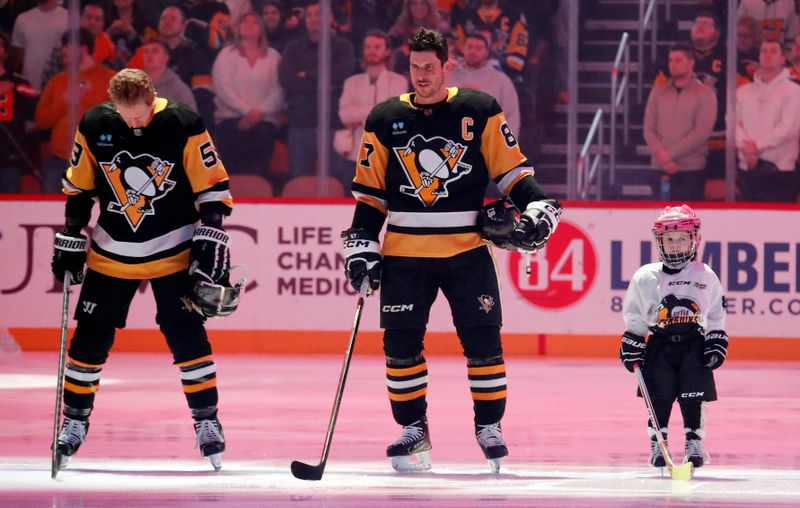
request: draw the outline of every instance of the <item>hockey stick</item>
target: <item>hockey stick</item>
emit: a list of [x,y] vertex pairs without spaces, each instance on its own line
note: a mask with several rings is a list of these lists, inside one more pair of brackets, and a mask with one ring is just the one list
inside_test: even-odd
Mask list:
[[324,471],[331,445],[334,429],[337,419],[354,346],[365,299],[368,289],[368,281],[366,276],[363,280],[356,308],[353,325],[340,374],[337,391],[335,397],[320,461],[316,466],[297,461],[291,462],[291,471],[294,477],[303,480],[321,480]]
[[690,462],[678,465],[673,462],[665,442],[661,433],[661,428],[657,420],[653,406],[641,370],[640,363],[634,364],[634,370],[640,389],[643,398],[651,420],[656,430],[656,438],[663,457],[671,474],[672,480],[690,480],[693,476],[693,464]]
[[60,468],[60,455],[58,452],[58,438],[62,403],[67,333],[69,302],[69,296],[71,276],[70,272],[66,271],[64,276],[63,287],[62,312],[59,358],[54,420],[52,438],[51,478],[55,479]]

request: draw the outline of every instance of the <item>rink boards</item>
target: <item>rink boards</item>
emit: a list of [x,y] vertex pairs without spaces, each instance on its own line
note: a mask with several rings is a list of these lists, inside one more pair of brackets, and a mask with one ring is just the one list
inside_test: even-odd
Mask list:
[[[494,249],[503,297],[504,330],[509,354],[540,356],[574,356],[605,357],[613,355],[624,326],[620,310],[630,276],[641,264],[658,259],[649,231],[662,206],[656,203],[567,203],[560,228],[545,249],[528,260],[518,253]],[[248,266],[248,289],[237,312],[228,319],[210,321],[213,339],[226,351],[255,351],[281,353],[337,352],[340,336],[351,324],[355,298],[344,277],[339,232],[350,223],[354,202],[347,200],[321,202],[271,199],[239,203],[225,225],[232,238],[232,261]],[[800,296],[800,234],[800,206],[697,206],[703,225],[700,255],[720,277],[728,302],[727,330],[732,339],[731,357],[758,359],[800,359]],[[60,289],[48,272],[53,232],[62,227],[63,199],[42,201],[0,200],[0,253],[5,265],[0,277],[0,323],[25,350],[52,349],[54,342],[40,340],[53,332],[59,323]],[[121,334],[118,347],[133,350],[160,350],[161,341],[154,327],[155,306],[148,288],[133,302],[126,332]],[[458,351],[447,304],[441,296],[431,311],[429,347],[435,352],[452,353]],[[364,351],[381,352],[377,297],[367,301],[362,324]]]

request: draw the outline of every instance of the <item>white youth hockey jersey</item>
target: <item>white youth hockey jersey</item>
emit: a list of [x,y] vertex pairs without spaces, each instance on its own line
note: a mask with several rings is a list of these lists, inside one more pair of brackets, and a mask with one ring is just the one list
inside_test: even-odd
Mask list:
[[677,273],[669,274],[662,269],[663,263],[659,262],[644,265],[636,271],[629,284],[623,307],[623,313],[627,331],[645,337],[649,332],[676,335],[698,332],[704,334],[710,330],[725,330],[725,307],[723,291],[719,279],[709,266],[699,261],[693,261]]

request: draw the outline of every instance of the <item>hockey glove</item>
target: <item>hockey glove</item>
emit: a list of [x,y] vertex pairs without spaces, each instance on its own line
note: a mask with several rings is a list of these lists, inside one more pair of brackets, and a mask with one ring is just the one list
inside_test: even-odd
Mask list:
[[80,233],[69,232],[66,228],[55,235],[54,244],[54,250],[51,262],[51,266],[52,272],[56,279],[63,282],[66,270],[71,273],[70,283],[74,285],[81,283],[84,277],[83,269],[87,258],[86,252],[88,241],[87,237]]
[[621,338],[621,347],[619,351],[619,356],[622,363],[629,372],[633,372],[636,362],[643,366],[645,359],[646,343],[644,337],[639,336],[630,332],[626,331]]
[[189,260],[189,273],[194,280],[205,280],[209,282],[216,283],[227,277],[230,267],[229,235],[219,226],[201,225],[194,232]]
[[376,235],[362,228],[349,228],[341,233],[346,260],[345,265],[345,273],[352,287],[356,290],[360,290],[364,277],[368,278],[369,289],[376,291],[380,285],[382,258],[380,252],[380,245]]
[[525,211],[521,213],[520,219],[512,234],[512,240],[517,247],[524,250],[535,251],[541,249],[555,231],[559,223],[562,212],[562,207],[558,201],[553,199],[547,199],[529,203]]
[[481,237],[486,240],[501,248],[511,250],[518,250],[513,244],[511,236],[517,223],[518,210],[508,198],[504,198],[492,202],[483,207],[479,215],[477,220],[480,231]]
[[705,366],[713,370],[721,366],[727,356],[728,342],[727,334],[721,330],[715,330],[708,332],[705,336],[703,357]]

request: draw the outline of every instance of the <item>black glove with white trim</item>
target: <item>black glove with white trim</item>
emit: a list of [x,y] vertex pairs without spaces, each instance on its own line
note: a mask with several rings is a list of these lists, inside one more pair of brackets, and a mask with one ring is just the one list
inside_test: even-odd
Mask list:
[[71,273],[70,283],[74,285],[80,284],[83,280],[84,276],[83,268],[87,258],[87,251],[88,240],[86,236],[78,232],[71,231],[65,228],[61,232],[56,233],[54,241],[54,250],[51,262],[51,266],[52,272],[56,279],[63,282],[66,271]]
[[646,343],[644,337],[625,331],[621,339],[621,347],[619,351],[619,356],[622,363],[629,372],[633,372],[636,362],[643,366],[645,359]]
[[230,267],[229,235],[220,226],[203,225],[199,226],[195,231],[192,240],[192,245],[189,258],[189,273],[194,279],[199,278],[215,283],[227,278]]
[[723,330],[714,330],[709,332],[705,336],[704,345],[703,360],[706,367],[713,370],[721,366],[727,356],[728,342],[728,336]]
[[541,249],[555,231],[559,223],[563,208],[555,198],[531,202],[521,214],[520,219],[511,235],[514,245],[523,250],[535,251]]
[[363,278],[367,277],[369,287],[372,291],[376,291],[380,285],[382,266],[382,258],[380,252],[380,244],[376,235],[362,228],[351,227],[341,233],[346,260],[345,267],[345,273],[352,287],[357,290],[361,289]]

